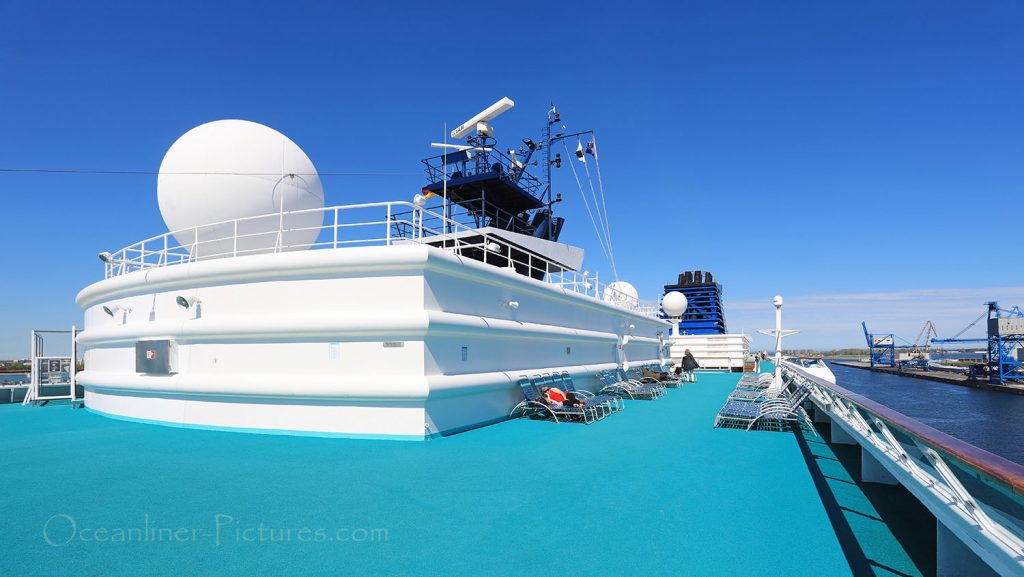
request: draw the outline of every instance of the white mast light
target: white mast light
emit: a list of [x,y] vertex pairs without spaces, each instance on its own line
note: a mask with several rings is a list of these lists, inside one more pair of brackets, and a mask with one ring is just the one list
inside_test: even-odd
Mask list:
[[772,386],[774,390],[779,390],[783,385],[781,372],[782,350],[782,339],[787,336],[795,335],[800,331],[796,330],[786,330],[782,329],[782,318],[783,296],[777,295],[773,298],[772,303],[775,309],[775,329],[761,329],[757,330],[762,334],[775,337],[775,343],[774,360],[775,368]]

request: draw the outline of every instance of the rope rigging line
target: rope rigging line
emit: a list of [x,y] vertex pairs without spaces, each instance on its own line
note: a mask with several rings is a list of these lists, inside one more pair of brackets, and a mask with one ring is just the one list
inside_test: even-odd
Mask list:
[[595,162],[601,199],[602,209],[604,213],[604,221],[606,228],[606,236],[613,262],[613,271],[616,281],[618,280],[617,271],[614,262],[614,251],[612,247],[612,240],[610,232],[610,225],[605,198],[605,194],[603,186],[603,181],[598,156],[596,138],[596,132],[592,132],[592,137],[594,148],[594,153],[593,155]]
[[[593,181],[586,163],[585,158],[583,163],[587,177],[588,183],[594,202],[595,210],[598,214],[598,221],[601,225],[605,243],[607,247],[609,260],[615,280],[618,280],[617,268],[615,263],[613,247],[611,245],[611,240],[609,230],[607,223],[607,214],[606,210],[602,219],[601,208],[598,203],[597,193],[594,188]],[[595,154],[593,155],[595,159],[595,163],[597,162],[596,149],[596,140],[595,142]],[[582,146],[578,138],[578,145]]]
[[[583,164],[587,178],[588,184],[594,204],[594,208],[597,215],[597,221],[601,228],[601,232],[605,237],[605,242],[607,247],[607,241],[606,228],[600,209],[596,192],[594,188],[593,181],[591,176],[585,159],[581,159]],[[578,138],[578,145],[581,149],[582,145]]]
[[[165,172],[141,170],[74,169],[52,168],[22,168],[0,167],[0,173],[32,173],[55,174],[82,174],[105,175],[217,175],[244,176],[280,176],[280,172],[270,173],[244,172]],[[328,172],[306,173],[289,173],[298,176],[417,176],[421,173],[405,172],[355,172],[332,171]]]
[[609,263],[613,262],[606,247],[600,230],[592,212],[576,170],[572,163],[571,156],[563,139],[562,145],[566,152],[566,157],[570,160],[569,164],[577,184],[586,209],[596,233],[601,249]]

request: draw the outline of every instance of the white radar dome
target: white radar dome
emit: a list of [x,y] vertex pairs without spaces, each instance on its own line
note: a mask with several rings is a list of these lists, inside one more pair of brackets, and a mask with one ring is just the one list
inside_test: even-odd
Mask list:
[[776,295],[773,299],[773,304],[775,307],[779,307],[783,306],[783,297],[780,295]]
[[675,290],[664,295],[662,299],[662,308],[668,317],[681,317],[688,305],[688,298],[681,292]]
[[639,301],[637,289],[630,283],[623,281],[616,281],[608,285],[605,289],[602,296],[603,301],[620,306],[627,307],[633,307],[637,306]]
[[294,215],[293,211],[324,208],[323,186],[310,159],[294,142],[276,130],[257,123],[241,120],[220,120],[196,126],[177,139],[166,153],[160,167],[157,190],[161,215],[178,242],[197,259],[306,249],[315,242],[325,218],[320,210]]

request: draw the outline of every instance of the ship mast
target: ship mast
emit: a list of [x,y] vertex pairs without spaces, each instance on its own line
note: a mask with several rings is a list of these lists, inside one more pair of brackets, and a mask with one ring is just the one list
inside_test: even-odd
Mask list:
[[[554,104],[553,102],[547,114],[547,120],[544,130],[544,143],[543,150],[546,173],[545,182],[546,186],[541,198],[546,204],[549,221],[553,217],[552,204],[552,171],[551,148],[554,141],[551,137],[551,125],[560,120],[560,116]],[[548,240],[551,240],[551,230],[549,229],[548,236]],[[560,168],[560,155],[556,161]]]

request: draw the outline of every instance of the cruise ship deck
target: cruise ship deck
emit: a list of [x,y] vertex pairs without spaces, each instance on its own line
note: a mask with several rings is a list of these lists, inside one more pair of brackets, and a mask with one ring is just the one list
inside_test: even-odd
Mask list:
[[[125,422],[66,407],[0,406],[0,433],[6,444],[0,478],[5,494],[0,504],[5,550],[1,573],[15,575],[99,574],[508,575],[566,574],[729,575],[919,575],[934,572],[914,543],[894,536],[885,520],[886,487],[864,491],[846,461],[815,435],[713,429],[714,415],[740,375],[706,374],[656,402],[632,401],[624,412],[591,426],[515,420],[427,442],[377,441],[232,433]],[[919,506],[913,499],[888,499],[902,507]],[[901,509],[897,518],[915,514]]]

